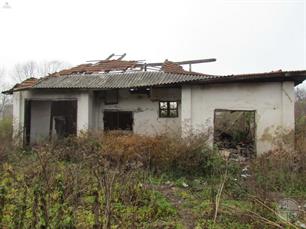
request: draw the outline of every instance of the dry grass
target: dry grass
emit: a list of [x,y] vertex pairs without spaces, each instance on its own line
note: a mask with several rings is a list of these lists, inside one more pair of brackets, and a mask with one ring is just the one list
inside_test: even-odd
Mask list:
[[9,152],[12,148],[12,120],[8,118],[4,118],[6,119],[0,120],[0,162],[5,160],[7,157]]
[[[161,218],[160,214],[161,209],[171,216],[175,215],[174,211],[162,200],[159,207],[155,205],[157,201],[145,184],[148,180],[148,174],[154,174],[154,177],[161,177],[165,174],[188,177],[193,180],[196,175],[206,182],[208,187],[220,184],[219,194],[211,197],[201,197],[201,200],[212,199],[218,204],[212,210],[216,215],[207,215],[206,220],[211,220],[215,226],[226,225],[225,219],[232,219],[240,223],[279,228],[286,226],[295,227],[278,219],[273,202],[275,192],[285,196],[305,198],[306,150],[304,139],[304,133],[297,131],[297,151],[293,152],[278,150],[266,154],[253,160],[250,165],[250,178],[241,180],[239,166],[224,161],[211,149],[206,144],[207,136],[203,135],[193,136],[183,139],[176,136],[163,134],[150,137],[120,132],[98,133],[84,133],[78,137],[70,137],[58,142],[47,143],[35,146],[30,152],[11,151],[10,144],[1,144],[0,152],[5,156],[10,151],[11,157],[2,157],[3,166],[1,170],[0,189],[0,220],[4,226],[20,227],[25,225],[34,227],[60,224],[64,226],[76,225],[80,228],[88,226],[109,228],[113,225],[123,225],[128,222],[130,227],[143,226],[144,221],[153,221]],[[224,206],[223,201],[228,198],[249,203],[251,207],[246,209],[229,206]],[[0,133],[1,141],[10,143],[10,124],[1,124]],[[224,175],[226,170],[226,180]],[[250,195],[255,197],[250,199]],[[148,210],[148,205],[152,210]]]

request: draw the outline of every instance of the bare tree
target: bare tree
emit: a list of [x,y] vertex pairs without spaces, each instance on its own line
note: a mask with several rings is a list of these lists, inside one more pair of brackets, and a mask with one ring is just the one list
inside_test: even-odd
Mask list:
[[36,73],[36,63],[33,61],[28,61],[28,62],[16,64],[13,70],[12,75],[13,80],[17,82],[20,82],[26,79],[27,78],[34,76]]
[[10,87],[12,85],[8,85],[8,83],[5,83],[5,77],[10,76],[15,83],[19,83],[30,77],[42,77],[47,75],[61,70],[65,68],[69,67],[69,64],[65,62],[55,60],[53,61],[45,61],[41,62],[29,61],[22,63],[16,64],[12,70],[9,75],[7,73],[3,67],[0,67],[0,120],[4,116],[5,110],[11,102],[11,96],[2,94],[1,92]]
[[295,116],[296,120],[298,120],[306,116],[306,90],[305,88],[297,87],[295,90],[296,99],[295,102]]
[[295,91],[296,99],[297,101],[301,101],[306,99],[306,90],[305,88],[297,87],[296,87]]
[[49,74],[53,73],[66,68],[71,66],[68,63],[56,60],[52,60],[54,61],[45,61],[38,64],[38,72],[40,76],[45,76]]
[[61,70],[70,66],[68,63],[62,61],[54,60],[52,61],[42,61],[44,62],[29,61],[22,63],[16,64],[13,69],[11,73],[12,78],[15,82],[19,82],[23,81],[28,78],[33,77],[42,77],[47,75]]
[[5,111],[5,110],[7,107],[7,105],[11,103],[11,97],[7,95],[1,93],[3,90],[7,89],[8,86],[4,83],[4,78],[6,74],[6,72],[4,68],[0,68],[0,120],[3,119]]

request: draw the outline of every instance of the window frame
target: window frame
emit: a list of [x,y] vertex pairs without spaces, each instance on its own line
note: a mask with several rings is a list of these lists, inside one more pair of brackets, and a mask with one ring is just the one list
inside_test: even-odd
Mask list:
[[[106,131],[118,131],[116,130],[123,131],[128,131],[133,132],[134,126],[134,113],[131,111],[112,110],[111,110],[105,110],[103,113],[103,130]],[[122,114],[129,115],[130,117],[130,124],[131,124],[129,129],[121,129],[120,126],[120,115],[124,115]],[[106,113],[113,113],[115,120],[113,124],[114,128],[110,129],[109,129],[105,127],[106,117]]]
[[[178,107],[178,101],[170,101],[166,100],[168,101],[159,101],[159,118],[177,118],[179,116]],[[176,107],[175,109],[171,109],[170,107],[170,103],[171,103],[174,102],[176,103]],[[162,108],[161,107],[161,103],[166,103],[167,105],[166,109]],[[175,111],[176,113],[176,115],[175,116],[171,116],[170,113],[171,111]],[[167,115],[165,116],[162,115],[162,111],[166,111],[167,113]]]

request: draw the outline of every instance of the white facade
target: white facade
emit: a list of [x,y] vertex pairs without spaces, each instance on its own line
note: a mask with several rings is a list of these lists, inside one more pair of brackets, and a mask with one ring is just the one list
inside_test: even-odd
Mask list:
[[92,123],[92,92],[88,91],[66,92],[57,92],[44,90],[40,92],[34,91],[21,91],[13,93],[13,120],[14,136],[21,136],[22,134],[25,122],[25,100],[31,100],[33,104],[31,111],[31,143],[43,140],[49,136],[50,121],[51,101],[70,100],[77,100],[77,131],[79,134],[82,130],[87,131]]
[[[103,130],[103,115],[104,111],[129,111],[133,113],[133,132],[139,134],[147,134],[151,135],[166,131],[185,134],[189,131],[198,132],[213,130],[214,116],[215,109],[240,110],[250,110],[255,111],[256,117],[256,145],[257,153],[262,153],[275,148],[274,142],[276,137],[275,131],[281,129],[289,132],[294,130],[294,82],[266,82],[264,83],[236,83],[200,85],[194,86],[186,85],[181,88],[173,88],[153,89],[151,97],[144,94],[131,94],[128,89],[120,89],[118,95],[118,104],[106,105],[104,100],[96,95],[92,90],[76,90],[72,91],[56,90],[33,90],[14,92],[13,97],[13,105],[14,126],[15,134],[19,134],[24,125],[25,100],[29,98],[32,102],[31,115],[31,143],[36,142],[49,136],[50,120],[51,101],[70,100],[77,100],[77,132],[92,130]],[[159,118],[159,100],[178,101],[178,117],[174,118]],[[213,137],[211,137],[211,145],[213,142]]]
[[[128,89],[120,89],[118,96],[118,104],[108,105],[105,104],[103,99],[95,101],[94,116],[94,123],[95,129],[104,129],[103,124],[103,111],[129,111],[133,112],[133,132],[137,134],[143,134],[152,135],[167,131],[170,132],[176,132],[180,131],[181,126],[180,113],[180,101],[178,105],[179,116],[175,118],[159,118],[159,100],[152,100],[148,95],[136,94],[130,94]],[[160,96],[160,99],[165,100],[163,99],[179,98],[181,97],[179,89],[175,89],[171,91],[171,96],[168,95],[164,96]],[[168,89],[164,89],[165,91],[169,91]]]
[[[180,132],[181,123],[180,116],[180,101],[178,101],[178,109],[179,115],[175,118],[159,118],[159,100],[153,100],[147,95],[130,94],[128,89],[120,89],[118,95],[119,104],[106,105],[103,99],[95,98],[93,91],[76,91],[72,92],[54,91],[42,90],[44,91],[26,91],[14,92],[13,97],[14,106],[13,113],[15,135],[19,135],[22,131],[24,126],[25,108],[25,100],[32,100],[31,111],[31,144],[48,138],[49,134],[51,111],[51,101],[77,100],[77,132],[92,130],[103,130],[103,111],[128,111],[133,112],[133,132],[139,134],[147,134],[152,135],[167,131],[176,133]],[[171,95],[165,95],[160,97],[161,99],[180,98],[180,89],[170,89]],[[169,91],[167,88],[163,91]]]
[[[256,145],[257,155],[277,147],[276,141],[279,136],[279,131],[283,131],[283,133],[293,133],[294,129],[294,103],[295,99],[293,82],[269,82],[264,83],[243,83],[221,84],[215,84],[199,86],[184,86],[182,89],[182,124],[185,131],[191,129],[198,132],[207,131],[213,132],[214,112],[217,109],[255,111],[256,125]],[[289,143],[292,145],[294,139]],[[211,138],[211,145],[214,139]]]

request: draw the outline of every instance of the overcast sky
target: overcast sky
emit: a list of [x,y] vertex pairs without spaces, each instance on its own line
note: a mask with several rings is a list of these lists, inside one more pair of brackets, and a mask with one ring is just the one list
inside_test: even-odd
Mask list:
[[[68,62],[73,65],[82,63],[88,60],[105,58],[112,53],[127,53],[126,59],[146,60],[147,62],[160,61],[167,59],[176,61],[205,58],[217,58],[217,62],[195,66],[192,70],[215,74],[223,74],[259,72],[283,69],[288,70],[306,69],[306,0],[255,0],[251,1],[217,0],[212,1],[196,0],[72,0],[0,0],[0,65],[8,69],[17,63],[29,60],[41,61],[46,60],[60,60]],[[2,8],[6,1],[10,4],[11,10]]]

